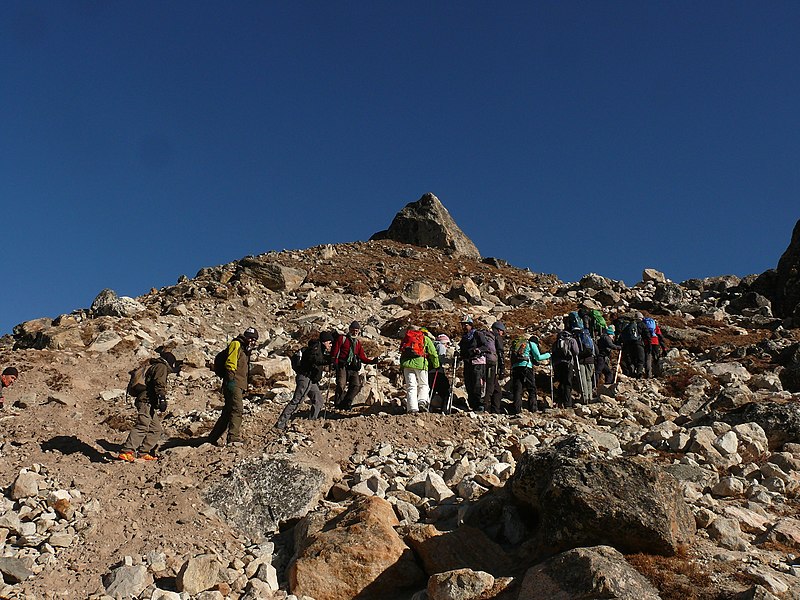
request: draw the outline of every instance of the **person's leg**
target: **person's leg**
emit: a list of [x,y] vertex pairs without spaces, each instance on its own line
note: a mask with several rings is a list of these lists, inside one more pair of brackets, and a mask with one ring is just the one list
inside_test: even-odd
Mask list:
[[428,411],[430,407],[430,389],[428,381],[428,373],[425,369],[416,370],[417,386],[417,401],[418,409],[420,408]]
[[359,371],[347,371],[347,389],[342,404],[343,409],[348,410],[352,408],[352,404],[354,399],[359,392],[362,384],[360,373]]
[[[532,412],[539,410],[539,404],[537,394],[535,379],[535,372],[533,368],[525,367],[523,384],[529,395],[529,408]],[[544,408],[543,404],[542,408]]]
[[406,412],[418,412],[417,393],[417,386],[418,384],[415,370],[410,368],[403,368],[403,375],[406,388]]
[[240,387],[235,387],[231,395],[231,404],[230,421],[228,427],[227,443],[233,443],[242,442],[243,440],[241,429],[242,429],[243,407],[243,391]]
[[489,363],[485,365],[486,372],[485,379],[486,383],[484,393],[482,404],[485,411],[489,412],[491,409],[491,401],[497,381],[497,364]]
[[158,450],[158,446],[161,441],[163,433],[162,423],[160,416],[155,408],[150,407],[150,420],[145,437],[141,444],[142,453],[155,457]]
[[319,384],[311,383],[308,390],[307,395],[312,405],[309,417],[310,419],[314,420],[319,418],[322,411],[324,409],[325,399],[319,387]]
[[335,389],[334,404],[336,408],[341,408],[343,404],[343,399],[345,394],[345,390],[347,386],[347,370],[343,367],[336,367],[335,376]]
[[231,392],[223,385],[222,389],[224,401],[224,405],[218,419],[207,438],[210,442],[215,443],[219,440],[228,428],[231,416],[232,396]]
[[121,453],[135,453],[141,448],[151,426],[150,405],[148,399],[136,400],[135,407],[137,410],[137,419],[126,440],[121,449]]
[[522,407],[523,381],[524,375],[523,371],[524,367],[513,367],[511,374],[511,386],[514,414],[520,414]]
[[280,415],[275,425],[277,429],[285,429],[292,416],[308,392],[311,382],[309,378],[299,374],[296,377],[296,387],[292,398],[286,405]]

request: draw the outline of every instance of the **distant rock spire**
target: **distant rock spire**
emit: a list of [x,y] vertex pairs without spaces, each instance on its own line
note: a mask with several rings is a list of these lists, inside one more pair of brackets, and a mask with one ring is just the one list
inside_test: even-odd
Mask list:
[[777,277],[774,307],[778,316],[793,318],[792,327],[800,327],[800,221],[799,219],[794,228],[790,243],[778,262],[777,269]]
[[388,229],[374,234],[369,240],[391,240],[423,247],[427,246],[449,250],[455,254],[480,259],[480,253],[474,243],[463,233],[439,199],[432,193],[426,193],[420,199],[405,206],[401,211],[397,213]]

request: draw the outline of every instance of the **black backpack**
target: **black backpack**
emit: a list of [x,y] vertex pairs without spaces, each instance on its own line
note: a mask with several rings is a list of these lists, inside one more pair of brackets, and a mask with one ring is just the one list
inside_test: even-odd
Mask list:
[[560,332],[552,349],[553,358],[560,361],[567,361],[572,360],[574,354],[569,340],[571,336],[566,332]]
[[637,342],[641,340],[641,335],[636,321],[628,321],[622,328],[620,335],[620,340],[624,342]]
[[228,351],[229,347],[227,345],[224,349],[217,353],[215,357],[213,362],[213,366],[212,370],[218,377],[223,378],[226,373],[226,369],[225,365],[228,357]]
[[303,356],[303,348],[300,348],[290,356],[290,360],[292,368],[295,373],[301,373],[301,367]]

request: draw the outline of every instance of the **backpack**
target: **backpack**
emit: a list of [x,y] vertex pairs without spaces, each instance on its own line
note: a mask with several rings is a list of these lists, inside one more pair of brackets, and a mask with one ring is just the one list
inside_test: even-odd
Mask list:
[[529,342],[527,338],[523,336],[519,336],[511,342],[510,351],[510,357],[513,364],[529,360]]
[[580,315],[577,311],[573,311],[568,314],[567,319],[567,329],[571,330],[584,327],[583,320]]
[[213,364],[212,370],[218,377],[222,378],[225,376],[226,372],[225,364],[227,360],[228,356],[228,345],[224,349],[218,352],[214,359]]
[[553,355],[556,360],[571,360],[573,357],[573,352],[570,344],[569,343],[569,334],[565,332],[560,332],[557,338],[553,350]]
[[130,377],[126,390],[127,394],[134,397],[144,392],[146,389],[145,375],[151,364],[149,360],[135,368],[129,371]]
[[607,323],[601,311],[594,308],[591,312],[592,324],[592,328],[595,332],[600,333],[604,332],[607,328]]
[[487,347],[487,351],[483,355],[487,357],[487,361],[492,363],[497,362],[497,356],[495,336],[492,332],[487,330],[481,331],[485,340],[485,346]]
[[627,321],[623,327],[620,333],[620,337],[621,341],[626,342],[637,342],[641,340],[641,336],[636,321]]
[[643,323],[645,324],[648,329],[650,333],[650,337],[656,337],[656,333],[655,333],[657,325],[656,321],[652,317],[647,317],[643,319]]
[[425,335],[422,331],[416,330],[408,330],[405,334],[400,346],[401,357],[403,360],[407,360],[426,356],[424,341]]
[[594,344],[590,333],[588,329],[584,328],[577,334],[577,340],[581,346],[580,358],[587,358],[590,356],[594,355]]
[[303,350],[304,349],[300,348],[290,356],[290,360],[292,368],[295,373],[301,373],[301,366],[303,355]]

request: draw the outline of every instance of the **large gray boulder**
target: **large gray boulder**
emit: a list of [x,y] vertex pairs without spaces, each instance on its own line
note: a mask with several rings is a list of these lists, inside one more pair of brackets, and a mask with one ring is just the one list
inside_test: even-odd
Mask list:
[[521,511],[529,510],[539,524],[532,541],[532,556],[540,559],[581,546],[610,545],[624,553],[640,553],[672,555],[692,540],[695,529],[694,519],[673,477],[653,466],[623,457],[612,459],[596,458],[596,447],[579,436],[572,436],[539,453],[526,452],[519,461],[510,485],[512,493],[521,504]]
[[474,244],[457,225],[447,210],[436,196],[428,192],[417,201],[408,204],[395,216],[389,228],[374,234],[369,240],[391,240],[423,247],[433,247],[451,251],[455,254],[480,259],[480,253]]
[[113,290],[106,288],[101,291],[96,297],[91,305],[90,310],[93,316],[132,317],[138,315],[146,310],[145,306],[132,298],[125,296],[118,296]]
[[786,317],[792,317],[792,325],[800,328],[800,221],[799,219],[794,228],[789,245],[779,260],[777,268],[777,277],[773,310],[777,316]]
[[307,271],[278,264],[268,257],[260,256],[256,257],[246,257],[238,262],[238,273],[246,275],[255,280],[265,287],[273,291],[294,291],[302,285],[307,275]]
[[334,480],[342,476],[338,466],[319,463],[307,464],[287,455],[277,455],[268,458],[255,460],[237,465],[225,478],[206,491],[206,500],[228,520],[255,540],[261,540],[276,529],[280,523],[305,516],[329,490]]
[[780,449],[782,445],[788,442],[800,443],[800,405],[794,402],[784,403],[772,401],[765,402],[752,402],[724,414],[715,412],[710,414],[701,424],[710,424],[716,421],[721,421],[733,426],[748,423],[757,423],[764,431],[768,441],[770,451],[775,451]]
[[525,573],[518,598],[524,600],[544,599],[553,600],[571,600],[577,598],[599,598],[627,600],[659,600],[659,593],[651,583],[628,563],[620,552],[608,546],[596,546],[585,548],[577,548],[558,555],[530,569]]

